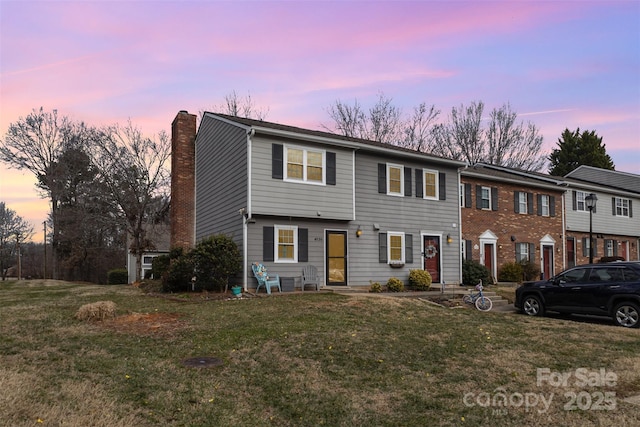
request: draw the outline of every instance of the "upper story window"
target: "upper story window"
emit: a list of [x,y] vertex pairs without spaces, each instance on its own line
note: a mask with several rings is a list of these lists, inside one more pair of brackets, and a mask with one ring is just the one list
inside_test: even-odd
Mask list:
[[401,232],[388,232],[387,235],[388,242],[387,246],[388,250],[388,254],[387,258],[389,263],[405,263],[405,248],[404,241],[405,235]]
[[275,262],[297,262],[298,246],[298,226],[290,226],[274,225],[275,233]]
[[404,196],[404,167],[401,165],[387,164],[387,194],[391,195]]
[[320,184],[324,184],[325,158],[325,152],[321,151],[285,146],[286,172],[285,180],[297,181]]
[[459,189],[459,195],[460,207],[465,207],[465,188],[464,184],[460,184]]
[[540,207],[540,211],[542,216],[550,216],[550,197],[547,195],[540,195],[539,198]]
[[439,180],[438,175],[438,171],[425,169],[423,170],[424,196],[422,196],[426,199],[432,199],[436,200],[439,198],[438,189]]
[[581,211],[586,211],[589,209],[587,209],[585,201],[586,193],[581,191],[576,191],[575,194],[575,202],[576,210]]
[[481,187],[481,197],[480,195],[481,203],[481,209],[484,209],[491,210],[492,206],[491,205],[491,191],[490,187],[483,187],[485,186]]
[[630,217],[631,215],[630,209],[631,205],[631,200],[627,199],[615,197],[613,200],[613,212],[615,216]]
[[518,213],[525,214],[528,212],[527,198],[527,194],[523,192],[518,192]]

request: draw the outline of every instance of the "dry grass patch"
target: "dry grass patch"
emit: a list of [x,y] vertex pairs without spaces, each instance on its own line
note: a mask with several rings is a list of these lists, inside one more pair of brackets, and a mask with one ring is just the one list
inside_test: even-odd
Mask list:
[[84,321],[101,321],[114,318],[116,314],[116,304],[111,301],[99,301],[93,303],[85,304],[79,308],[74,317],[79,320]]

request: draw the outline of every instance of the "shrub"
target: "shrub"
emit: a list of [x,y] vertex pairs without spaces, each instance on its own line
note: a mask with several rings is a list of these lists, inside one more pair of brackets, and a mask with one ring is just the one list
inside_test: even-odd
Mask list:
[[74,317],[79,320],[88,321],[101,321],[107,319],[114,318],[116,311],[116,304],[111,301],[100,301],[84,305],[79,308]]
[[[171,262],[169,268],[162,277],[163,292],[173,292],[190,291],[195,284],[195,290],[219,291],[226,290],[230,278],[242,270],[242,258],[238,247],[230,237],[220,234],[201,240],[194,249],[186,253],[178,249],[173,249],[170,254]],[[195,276],[195,282],[191,282]]]
[[202,240],[191,253],[194,263],[196,274],[196,286],[200,289],[211,291],[219,291],[226,290],[230,278],[242,270],[242,258],[239,250],[236,244],[230,237],[223,234],[218,234]]
[[190,256],[185,254],[177,258],[173,259],[169,268],[162,277],[162,291],[166,293],[181,292],[191,290],[192,282],[192,278],[194,275],[194,263]]
[[429,272],[425,270],[417,269],[411,269],[409,275],[409,284],[415,289],[421,291],[428,291],[432,283],[432,278]]
[[522,267],[523,275],[523,279],[526,281],[538,280],[540,277],[540,268],[534,263],[526,260],[520,262]]
[[504,263],[498,275],[498,280],[504,282],[521,282],[523,277],[523,273],[522,264],[514,262]]
[[128,271],[124,268],[120,269],[115,269],[108,271],[107,278],[107,283],[111,285],[120,284],[128,284]]
[[491,276],[489,270],[478,262],[473,260],[464,260],[462,265],[463,273],[463,284],[467,286],[475,286],[481,279],[484,285],[492,283]]
[[151,273],[153,279],[160,279],[170,267],[170,263],[171,259],[169,255],[160,255],[153,258],[152,263]]
[[382,287],[380,283],[378,282],[374,282],[370,281],[370,287],[369,292],[372,293],[378,293],[382,292]]
[[404,284],[400,279],[393,277],[391,277],[387,282],[386,287],[387,285],[387,290],[390,292],[400,292],[404,290]]

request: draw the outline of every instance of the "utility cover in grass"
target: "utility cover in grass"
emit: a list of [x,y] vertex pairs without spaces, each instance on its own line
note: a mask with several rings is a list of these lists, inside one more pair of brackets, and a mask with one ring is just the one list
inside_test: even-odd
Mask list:
[[193,358],[189,358],[182,361],[182,365],[189,367],[212,367],[224,365],[222,359],[214,357],[195,357]]

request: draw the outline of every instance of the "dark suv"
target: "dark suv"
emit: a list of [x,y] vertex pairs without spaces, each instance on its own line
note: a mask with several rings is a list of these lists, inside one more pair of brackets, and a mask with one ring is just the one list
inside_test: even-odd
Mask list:
[[533,316],[542,316],[547,311],[566,313],[611,316],[616,324],[625,327],[640,327],[640,262],[610,262],[573,267],[548,280],[524,283],[516,289],[515,307],[526,314]]

